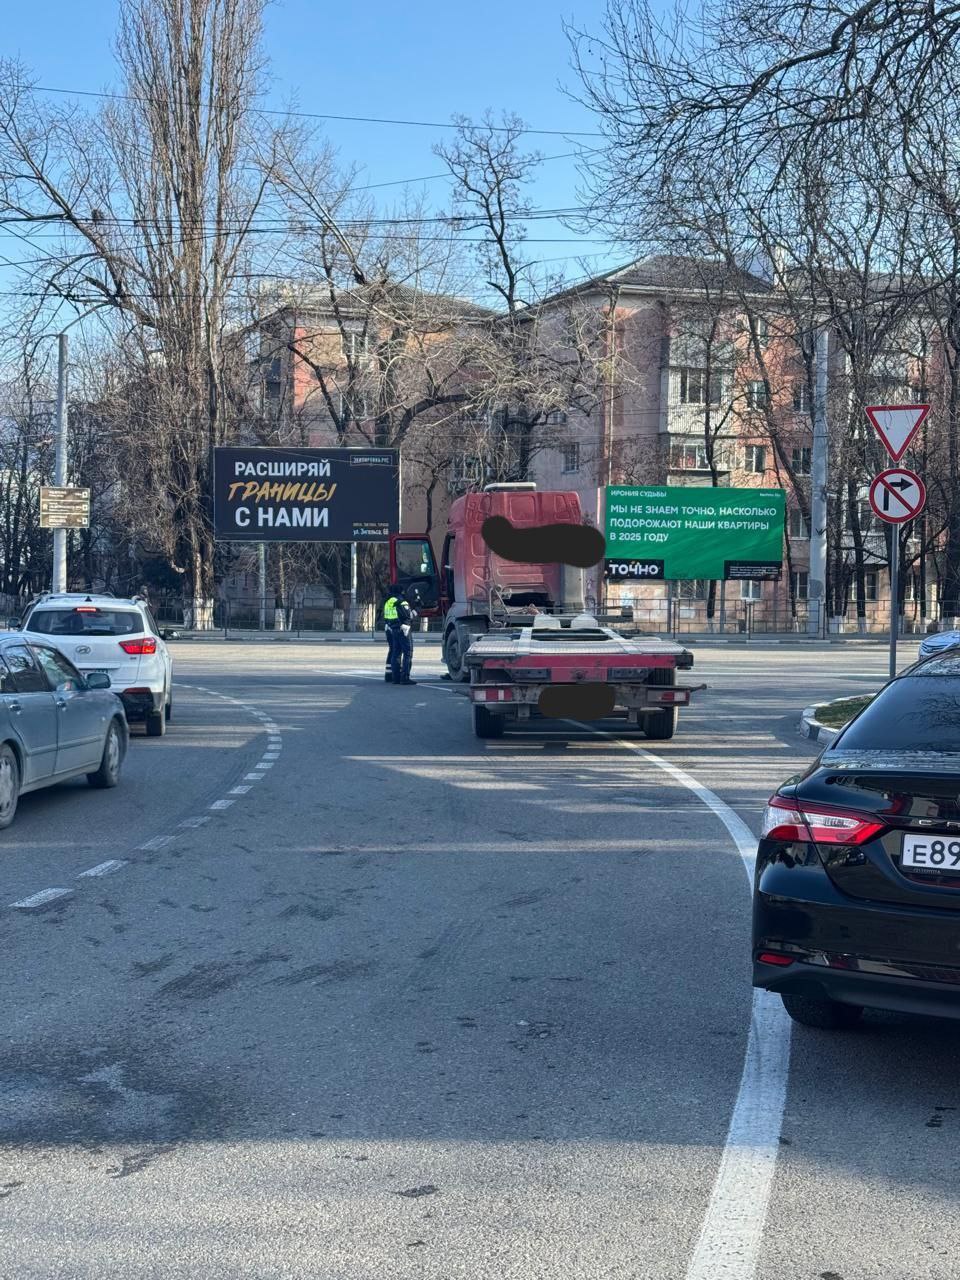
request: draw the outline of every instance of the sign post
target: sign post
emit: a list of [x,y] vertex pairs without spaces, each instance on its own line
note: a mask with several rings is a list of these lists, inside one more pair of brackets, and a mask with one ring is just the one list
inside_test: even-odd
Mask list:
[[889,675],[892,680],[896,674],[896,654],[899,629],[899,526],[915,518],[923,508],[926,498],[925,486],[919,476],[905,468],[887,469],[875,477],[869,491],[870,505],[878,518],[892,525],[890,547],[891,610]]

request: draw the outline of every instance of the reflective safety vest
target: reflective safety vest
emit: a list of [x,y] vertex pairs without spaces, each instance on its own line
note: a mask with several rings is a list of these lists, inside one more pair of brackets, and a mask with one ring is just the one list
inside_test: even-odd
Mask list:
[[385,602],[383,612],[385,622],[398,621],[398,614],[397,605],[398,597],[392,596]]

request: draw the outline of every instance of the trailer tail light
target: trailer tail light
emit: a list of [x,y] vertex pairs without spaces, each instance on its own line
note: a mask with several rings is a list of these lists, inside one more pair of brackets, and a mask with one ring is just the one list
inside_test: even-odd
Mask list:
[[121,648],[127,654],[133,656],[142,656],[155,654],[157,650],[157,643],[155,638],[149,637],[143,637],[139,639],[118,642]]
[[838,845],[861,845],[872,839],[883,830],[886,824],[876,820],[873,816],[815,804],[801,804],[796,800],[776,795],[770,799],[764,813],[761,832],[761,838],[781,841]]

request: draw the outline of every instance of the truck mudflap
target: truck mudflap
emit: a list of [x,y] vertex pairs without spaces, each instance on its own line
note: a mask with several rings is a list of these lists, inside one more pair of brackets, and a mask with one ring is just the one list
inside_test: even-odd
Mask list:
[[[614,705],[627,710],[654,710],[666,707],[689,705],[691,694],[707,689],[705,684],[694,686],[665,686],[641,684],[622,684],[614,682]],[[480,703],[492,711],[499,709],[507,711],[524,707],[536,707],[544,690],[555,686],[551,684],[524,683],[520,684],[476,684],[462,690],[475,703]]]

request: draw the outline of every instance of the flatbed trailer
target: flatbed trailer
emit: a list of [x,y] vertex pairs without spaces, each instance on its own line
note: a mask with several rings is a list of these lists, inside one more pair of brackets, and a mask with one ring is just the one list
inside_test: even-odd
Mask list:
[[[526,722],[544,715],[540,702],[546,691],[565,685],[602,685],[602,698],[613,706],[602,717],[612,714],[643,730],[649,739],[671,739],[676,729],[678,708],[689,704],[691,694],[706,686],[679,686],[675,672],[693,667],[693,654],[675,642],[654,636],[625,637],[611,628],[579,619],[553,618],[522,627],[489,632],[476,638],[464,655],[469,675],[469,685],[462,690],[471,699],[475,734],[482,739],[500,737],[509,721]],[[547,694],[555,718],[558,696]]]

